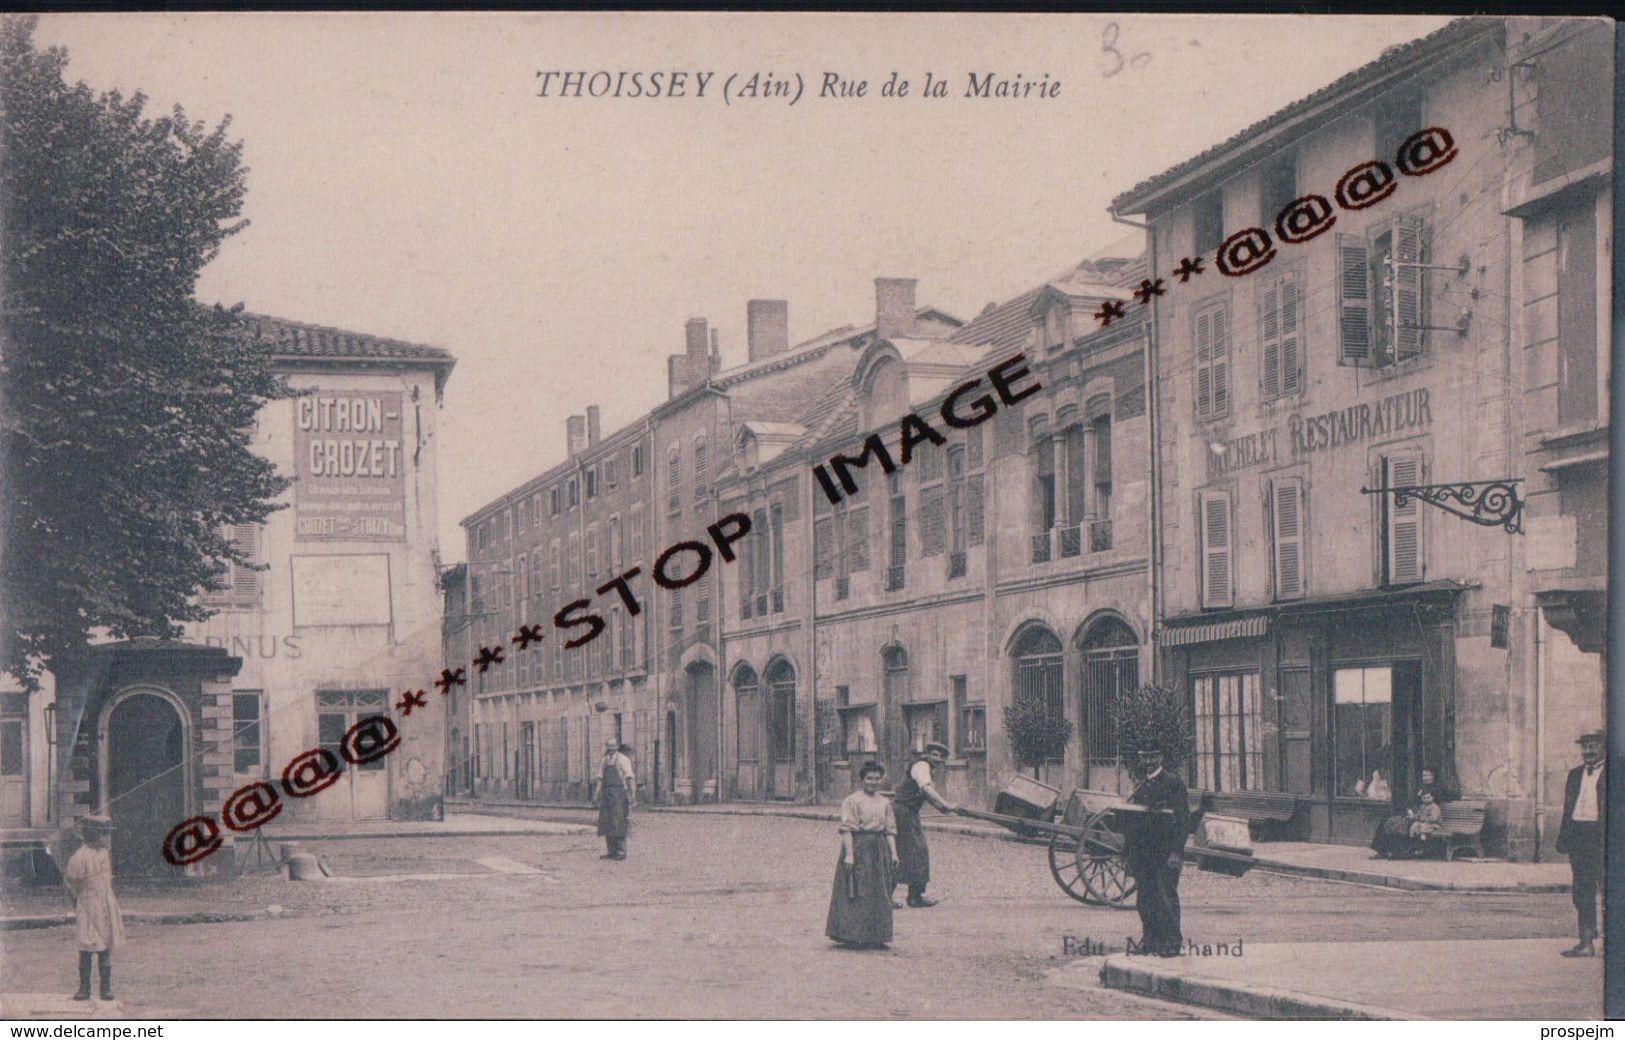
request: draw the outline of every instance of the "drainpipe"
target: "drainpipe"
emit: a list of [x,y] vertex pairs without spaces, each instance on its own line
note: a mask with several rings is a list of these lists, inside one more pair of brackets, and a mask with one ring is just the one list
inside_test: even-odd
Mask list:
[[1534,739],[1535,745],[1535,805],[1534,809],[1535,839],[1534,862],[1542,862],[1542,846],[1544,834],[1545,800],[1544,769],[1544,750],[1545,712],[1542,654],[1543,640],[1542,635],[1543,619],[1538,605],[1533,612],[1534,634],[1533,648],[1535,711]]
[[[1163,552],[1161,523],[1162,507],[1162,480],[1159,391],[1160,375],[1159,356],[1156,334],[1159,318],[1159,298],[1151,297],[1152,315],[1145,328],[1145,359],[1146,403],[1151,450],[1150,457],[1151,489],[1148,512],[1150,560],[1148,638],[1151,655],[1152,683],[1160,684],[1162,677],[1162,663],[1159,647],[1162,606]],[[1156,237],[1149,223],[1134,222],[1108,211],[1114,222],[1146,232],[1148,265],[1152,278],[1157,267]]]

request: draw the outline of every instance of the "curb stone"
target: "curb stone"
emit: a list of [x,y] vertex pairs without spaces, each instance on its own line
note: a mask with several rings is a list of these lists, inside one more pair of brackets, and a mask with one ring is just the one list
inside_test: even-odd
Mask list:
[[[121,915],[126,923],[169,925],[204,924],[243,922],[295,916],[286,912],[272,914],[267,909],[246,911],[126,911]],[[76,919],[74,914],[28,915],[0,917],[0,931],[15,931],[41,929],[73,925]]]
[[1107,957],[1099,970],[1102,986],[1180,1003],[1191,1004],[1258,1019],[1300,1019],[1356,1021],[1419,1020],[1414,1016],[1397,1010],[1321,997],[1295,991],[1217,979],[1190,976],[1121,955]]

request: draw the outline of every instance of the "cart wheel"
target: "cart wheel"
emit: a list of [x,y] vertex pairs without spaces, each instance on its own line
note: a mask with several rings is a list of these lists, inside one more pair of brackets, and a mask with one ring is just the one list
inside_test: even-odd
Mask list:
[[1078,841],[1076,854],[1079,872],[1091,901],[1118,907],[1125,906],[1135,889],[1135,882],[1128,873],[1124,853],[1124,838],[1109,827],[1110,810],[1094,813],[1085,824],[1084,833]]
[[1067,834],[1056,833],[1052,836],[1049,847],[1049,861],[1052,874],[1058,885],[1071,897],[1081,902],[1089,903],[1093,901],[1083,880],[1083,872],[1077,839]]

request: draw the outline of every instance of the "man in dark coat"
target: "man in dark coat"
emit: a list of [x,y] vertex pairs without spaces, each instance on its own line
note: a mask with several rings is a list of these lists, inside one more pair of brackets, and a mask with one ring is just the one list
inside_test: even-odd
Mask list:
[[1167,957],[1179,956],[1183,939],[1180,922],[1180,904],[1177,889],[1189,827],[1189,810],[1186,787],[1180,778],[1163,768],[1163,751],[1159,748],[1142,748],[1138,756],[1145,779],[1137,786],[1130,799],[1132,804],[1170,812],[1172,819],[1148,820],[1132,828],[1124,850],[1127,867],[1137,884],[1136,906],[1142,923],[1141,950]]
[[1566,957],[1595,957],[1594,941],[1598,934],[1596,903],[1598,886],[1603,866],[1605,822],[1605,734],[1599,731],[1579,736],[1583,763],[1569,772],[1565,787],[1564,809],[1556,849],[1570,857],[1572,872],[1572,898],[1578,914],[1579,944],[1561,953]]
[[924,893],[930,877],[929,852],[919,814],[927,800],[941,812],[952,813],[957,809],[940,796],[934,786],[931,769],[946,762],[949,748],[940,743],[932,742],[916,755],[903,781],[897,785],[893,799],[893,810],[897,826],[896,844],[899,865],[892,882],[907,885],[907,907],[926,908],[936,905],[936,901],[927,898]]

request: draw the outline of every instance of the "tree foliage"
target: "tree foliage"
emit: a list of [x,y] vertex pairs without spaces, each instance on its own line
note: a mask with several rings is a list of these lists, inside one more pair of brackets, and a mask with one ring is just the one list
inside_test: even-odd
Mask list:
[[1116,736],[1125,764],[1136,779],[1143,779],[1136,754],[1142,749],[1155,748],[1163,750],[1165,766],[1181,771],[1189,755],[1191,731],[1185,697],[1176,688],[1144,684],[1133,690],[1123,692],[1117,699],[1114,718]]
[[5,465],[0,570],[0,667],[32,684],[42,669],[80,652],[92,631],[118,637],[179,635],[178,623],[207,617],[195,594],[221,587],[227,561],[239,562],[224,526],[263,522],[288,484],[270,462],[250,452],[251,427],[261,406],[290,393],[235,312],[200,306],[193,297],[197,277],[225,239],[241,230],[246,170],[226,119],[212,129],[190,121],[178,106],[168,116],[147,117],[143,94],[101,93],[63,81],[67,52],[33,46],[33,18],[7,18],[0,27],[0,156],[0,268],[3,272],[3,356],[0,360],[0,457]]
[[1047,761],[1063,757],[1072,735],[1072,723],[1062,715],[1051,712],[1044,698],[1018,695],[1004,710],[1005,730],[1011,745],[1012,752],[1019,764],[1033,767],[1036,776],[1039,768]]

